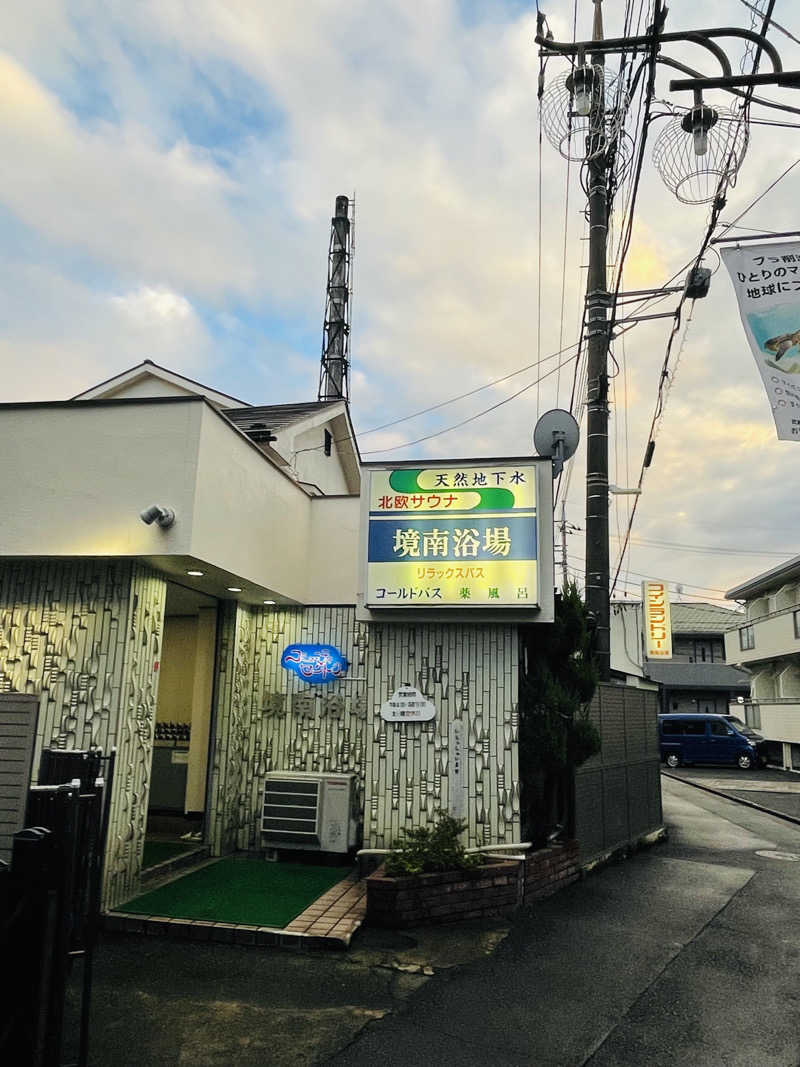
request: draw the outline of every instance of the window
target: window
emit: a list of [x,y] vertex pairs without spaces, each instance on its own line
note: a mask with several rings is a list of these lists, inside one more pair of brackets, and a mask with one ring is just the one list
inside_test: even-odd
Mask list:
[[686,720],[684,723],[684,727],[683,734],[690,736],[705,736],[705,720]]
[[800,639],[800,610],[796,610],[793,612],[794,634],[795,638]]
[[727,736],[733,732],[727,725],[725,722],[717,721],[712,721],[710,724],[710,731],[713,736]]
[[325,456],[331,456],[332,452],[332,447],[333,439],[331,434],[329,430],[325,429],[324,434],[324,452]]
[[662,731],[664,735],[671,736],[680,735],[682,723],[679,721],[673,721],[665,720],[662,724]]
[[754,649],[755,645],[753,626],[749,625],[740,628],[739,633],[740,649],[744,651]]

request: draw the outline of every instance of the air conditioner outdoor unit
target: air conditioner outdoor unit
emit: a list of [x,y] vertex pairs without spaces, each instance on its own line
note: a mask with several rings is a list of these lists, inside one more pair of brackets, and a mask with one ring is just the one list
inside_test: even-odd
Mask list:
[[354,810],[354,774],[314,772],[289,772],[276,771],[267,773],[264,786],[261,832],[263,843],[269,847],[345,853],[356,844],[356,820]]

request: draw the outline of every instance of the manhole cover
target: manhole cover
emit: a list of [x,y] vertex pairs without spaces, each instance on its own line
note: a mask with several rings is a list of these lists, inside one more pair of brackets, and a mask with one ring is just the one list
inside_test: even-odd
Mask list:
[[796,853],[773,850],[756,850],[756,855],[766,858],[777,860],[793,862],[800,861],[800,854]]

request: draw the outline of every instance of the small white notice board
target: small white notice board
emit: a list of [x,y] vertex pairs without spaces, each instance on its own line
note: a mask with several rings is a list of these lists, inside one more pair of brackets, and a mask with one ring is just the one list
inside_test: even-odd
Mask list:
[[392,722],[429,721],[435,717],[436,711],[434,704],[430,701],[415,687],[408,685],[403,685],[398,688],[387,701],[382,704],[380,714],[384,720]]

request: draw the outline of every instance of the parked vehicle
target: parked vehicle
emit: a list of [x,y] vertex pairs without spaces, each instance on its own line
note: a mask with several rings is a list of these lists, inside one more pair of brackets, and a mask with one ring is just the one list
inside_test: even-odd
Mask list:
[[698,763],[735,765],[745,771],[763,762],[758,747],[763,743],[761,737],[744,724],[738,725],[727,716],[710,714],[679,714],[659,714],[660,758],[670,767]]

